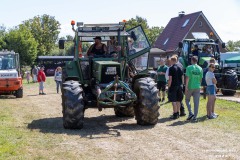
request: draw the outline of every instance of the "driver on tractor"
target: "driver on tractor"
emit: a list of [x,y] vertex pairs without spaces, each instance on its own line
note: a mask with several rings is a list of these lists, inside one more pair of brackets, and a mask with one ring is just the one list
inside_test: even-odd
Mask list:
[[101,37],[97,36],[94,38],[93,38],[95,42],[96,43],[92,44],[87,52],[87,55],[90,56],[99,57],[103,57],[105,56],[107,52],[107,48],[105,44],[101,43],[101,39],[102,41]]

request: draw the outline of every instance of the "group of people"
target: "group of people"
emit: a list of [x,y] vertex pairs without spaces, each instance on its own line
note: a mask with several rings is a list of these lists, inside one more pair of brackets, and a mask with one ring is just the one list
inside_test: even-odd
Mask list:
[[[46,93],[44,91],[44,83],[46,80],[46,76],[44,71],[44,67],[43,65],[39,67],[35,66],[33,66],[32,73],[32,78],[34,83],[37,82],[39,83],[39,95],[46,95]],[[59,92],[59,88],[61,87],[62,83],[62,69],[60,66],[56,68],[54,76],[54,79],[56,83],[56,90],[58,94]],[[29,71],[27,71],[26,74],[26,78],[28,83],[29,83],[31,75]]]
[[[102,44],[102,39],[99,35],[92,39],[94,39],[94,44],[91,45],[87,52],[87,56],[104,57],[117,57],[118,55],[118,53],[121,49],[121,47],[119,46],[117,41],[114,36],[110,36],[110,40],[107,41],[107,45],[106,46],[103,42]],[[134,40],[133,39],[129,37],[128,40],[128,44],[129,54],[133,54],[137,51],[133,48],[133,44]]]
[[91,45],[87,52],[87,56],[96,56],[100,57],[108,55],[111,56],[116,57],[117,55],[117,53],[119,49],[117,45],[117,42],[114,36],[110,36],[110,40],[106,43],[108,44],[106,45],[100,41],[102,41],[102,38],[100,36],[96,36],[94,39],[94,44]]
[[[216,97],[216,87],[217,81],[214,75],[215,64],[215,60],[213,57],[210,61],[208,68],[204,69],[204,70],[197,64],[198,60],[198,56],[193,56],[191,59],[191,65],[186,68],[186,73],[184,78],[183,68],[181,64],[178,60],[178,56],[174,54],[171,58],[167,59],[168,65],[169,66],[165,65],[165,61],[162,59],[159,60],[159,65],[157,71],[157,86],[159,90],[160,101],[165,101],[165,93],[167,83],[168,85],[168,100],[172,103],[173,109],[173,115],[169,118],[176,119],[180,116],[185,116],[184,108],[182,103],[185,92],[185,101],[189,114],[187,120],[197,121],[198,111],[199,107],[200,93],[201,85],[206,85],[206,89],[208,96],[207,107],[207,115],[208,119],[215,119],[218,115],[214,113],[214,109]],[[194,110],[192,111],[190,100],[191,97],[193,97],[194,106]]]
[[192,52],[193,56],[204,57],[213,57],[214,56],[213,53],[212,47],[210,45],[206,45],[202,47],[202,52],[201,49],[200,50],[197,44],[195,44],[193,50],[192,48]]

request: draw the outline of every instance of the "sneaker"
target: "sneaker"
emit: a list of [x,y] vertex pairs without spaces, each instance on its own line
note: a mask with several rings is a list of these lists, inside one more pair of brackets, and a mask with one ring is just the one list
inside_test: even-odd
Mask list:
[[165,100],[165,98],[163,98],[162,101],[163,103]]
[[43,92],[42,95],[46,95],[47,94]]
[[179,114],[178,113],[174,113],[170,118],[171,119],[178,119],[179,118]]
[[217,117],[218,116],[211,115],[206,117],[209,119],[216,119]]
[[215,113],[212,113],[212,116],[218,117],[219,115]]
[[190,120],[195,116],[192,114],[188,116],[187,120]]
[[197,122],[198,121],[196,117],[194,117],[191,119],[195,122]]
[[39,95],[42,95],[42,93],[39,93]]
[[183,117],[181,116],[186,116],[186,114],[183,110],[183,112],[180,111],[180,116]]

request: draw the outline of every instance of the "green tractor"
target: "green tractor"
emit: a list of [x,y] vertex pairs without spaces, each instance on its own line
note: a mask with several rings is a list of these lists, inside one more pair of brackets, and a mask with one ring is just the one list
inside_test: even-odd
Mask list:
[[[215,72],[215,76],[217,80],[217,87],[220,88],[223,95],[232,96],[236,93],[237,86],[238,82],[237,74],[234,70],[226,68],[224,68],[222,64],[221,66],[220,52],[218,42],[218,40],[214,41],[213,39],[209,39],[209,38],[206,33],[199,32],[195,33],[192,33],[194,38],[195,39],[186,39],[182,41],[184,42],[179,42],[179,48],[181,53],[181,57],[179,58],[180,64],[181,62],[185,70],[188,65],[191,65],[191,57],[194,56],[193,51],[194,47],[198,46],[198,59],[199,57],[198,63],[202,68],[206,68],[207,67],[209,62],[212,57],[215,58],[216,62],[215,67],[216,67]],[[225,43],[223,43],[221,48],[225,48]],[[208,47],[211,51],[205,51]],[[204,90],[204,95],[206,94]]]
[[[134,117],[134,115],[138,125],[155,125],[158,121],[159,113],[158,94],[158,90],[154,81],[150,76],[148,72],[148,66],[147,62],[150,45],[146,36],[141,26],[138,26],[126,31],[124,22],[120,22],[115,24],[84,24],[81,22],[76,23],[77,28],[74,28],[76,22],[72,21],[72,29],[75,33],[74,44],[74,60],[66,63],[66,65],[63,69],[62,82],[63,80],[62,91],[62,102],[63,124],[64,128],[69,129],[80,129],[83,127],[84,119],[84,113],[87,108],[96,108],[100,111],[104,108],[114,108],[115,115],[119,117]],[[114,57],[108,54],[101,56],[94,55],[90,56],[86,55],[88,49],[84,50],[83,43],[92,43],[94,37],[101,37],[102,43],[105,43],[109,41],[111,36],[117,38],[117,47],[118,49]],[[64,40],[59,40],[59,48],[64,50]],[[129,40],[133,41],[132,45],[129,45]]]

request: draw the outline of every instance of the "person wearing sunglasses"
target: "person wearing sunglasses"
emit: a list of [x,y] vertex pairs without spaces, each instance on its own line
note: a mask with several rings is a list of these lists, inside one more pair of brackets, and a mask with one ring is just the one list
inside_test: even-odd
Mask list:
[[206,91],[208,96],[207,107],[207,115],[208,119],[213,119],[217,118],[217,114],[214,114],[214,107],[216,99],[216,87],[217,81],[214,74],[215,66],[215,64],[214,63],[210,63],[208,71],[206,74],[205,81],[206,79],[207,86]]

